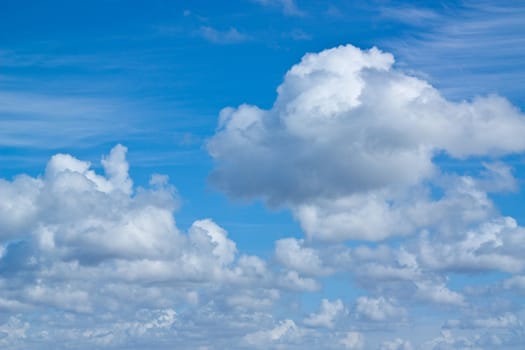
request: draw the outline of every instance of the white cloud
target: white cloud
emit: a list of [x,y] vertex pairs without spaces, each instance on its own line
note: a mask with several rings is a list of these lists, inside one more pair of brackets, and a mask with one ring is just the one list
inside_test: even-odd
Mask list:
[[411,245],[407,247],[394,248],[384,245],[380,245],[374,249],[366,246],[358,246],[354,248],[340,247],[336,249],[320,250],[320,255],[327,266],[337,271],[349,271],[358,285],[379,297],[363,296],[357,300],[355,312],[362,320],[375,321],[404,321],[409,312],[406,308],[415,301],[423,302],[429,305],[443,305],[466,306],[467,302],[460,292],[449,289],[447,285],[447,278],[442,270],[420,265],[421,254]]
[[518,226],[515,220],[509,217],[502,217],[482,224],[479,228],[470,230],[461,235],[461,231],[446,240],[442,237],[438,237],[431,241],[428,235],[422,235],[420,242],[420,260],[422,264],[436,270],[465,271],[499,270],[507,272],[521,272],[525,265],[521,252],[525,246],[524,229]]
[[189,230],[190,239],[194,242],[209,242],[213,245],[212,252],[219,262],[224,265],[228,265],[234,261],[237,251],[235,243],[227,238],[227,234],[225,230],[220,227],[211,220],[207,219],[205,220],[201,220],[194,222]]
[[525,293],[525,276],[523,275],[517,275],[503,281],[502,286],[506,289],[516,290],[520,292]]
[[102,162],[106,176],[100,175],[91,170],[88,162],[81,161],[69,155],[61,154],[53,156],[47,166],[44,176],[35,178],[25,176],[17,177],[11,182],[2,180],[2,205],[0,209],[0,217],[5,224],[1,234],[4,239],[22,239],[30,235],[38,250],[34,258],[40,263],[58,258],[67,261],[77,261],[82,265],[97,264],[110,275],[112,269],[119,271],[120,277],[125,279],[158,278],[195,278],[206,276],[220,279],[244,273],[229,270],[237,255],[235,243],[227,238],[226,231],[208,219],[194,222],[186,236],[176,228],[173,212],[177,205],[176,193],[173,187],[164,182],[154,181],[150,189],[139,189],[133,194],[131,180],[128,175],[128,164],[125,158],[126,148],[118,144]]
[[453,291],[449,289],[443,284],[434,284],[427,281],[420,281],[416,283],[417,289],[416,293],[416,297],[423,300],[434,303],[439,304],[458,306],[465,306],[466,303],[463,295],[457,292]]
[[[208,142],[208,149],[217,164],[210,178],[216,186],[230,196],[244,198],[260,198],[270,205],[290,207],[309,237],[331,240],[359,239],[380,240],[390,236],[413,233],[415,229],[441,221],[433,218],[433,213],[446,210],[484,216],[490,209],[491,203],[475,185],[471,186],[471,193],[459,192],[448,194],[440,201],[434,202],[426,185],[430,181],[436,183],[442,177],[438,165],[432,159],[439,152],[457,160],[473,156],[496,156],[520,152],[525,149],[525,142],[521,136],[525,130],[525,119],[521,111],[499,96],[478,97],[470,102],[451,102],[442,97],[439,92],[425,81],[405,74],[393,67],[394,57],[375,48],[365,51],[348,45],[304,56],[300,63],[290,69],[278,90],[278,96],[272,109],[264,110],[247,104],[221,111],[218,133]],[[491,181],[509,185],[508,170],[488,165],[489,170],[497,174]],[[457,202],[467,195],[478,196],[473,204],[479,204],[478,212],[458,211],[457,205],[473,207],[468,201]]]
[[93,310],[90,301],[89,295],[87,291],[75,288],[69,285],[52,288],[48,286],[37,283],[36,285],[28,287],[25,292],[27,296],[27,300],[36,305],[42,305],[53,306],[63,310],[74,311],[83,313],[92,312]]
[[127,194],[131,194],[133,184],[128,174],[129,169],[129,165],[126,160],[125,155],[127,151],[127,148],[121,145],[116,145],[111,151],[107,158],[103,158],[101,162],[107,175],[110,182],[114,188],[118,189]]
[[[0,308],[9,315],[17,315],[19,333],[27,338],[3,337],[0,343],[12,348],[30,341],[48,346],[53,339],[80,344],[78,348],[103,347],[125,347],[132,343],[146,342],[155,349],[167,343],[183,348],[188,346],[213,348],[208,339],[198,335],[205,327],[218,346],[227,346],[233,339],[250,347],[293,349],[307,344],[328,349],[363,349],[367,327],[381,327],[391,323],[404,328],[410,306],[416,301],[432,310],[438,304],[467,307],[470,302],[459,293],[448,288],[442,266],[431,264],[419,248],[419,237],[415,236],[398,248],[382,244],[359,245],[329,244],[318,245],[315,241],[287,238],[275,242],[275,265],[259,257],[242,254],[223,228],[210,219],[196,220],[185,233],[177,228],[172,214],[178,205],[177,192],[163,175],[154,175],[147,188],[134,188],[123,146],[116,146],[103,160],[103,173],[95,172],[90,163],[62,153],[51,158],[43,175],[35,177],[24,175],[0,181],[0,215],[3,222],[0,255]],[[492,214],[491,206],[474,179],[455,177],[447,185],[448,194],[428,205],[439,219],[449,218],[448,225],[435,224],[429,237],[437,240],[434,254],[451,253],[440,260],[447,266],[456,266],[458,252],[444,247],[456,241],[486,255],[493,248],[497,254],[519,257],[521,229],[510,219],[487,221]],[[348,275],[359,288],[372,293],[357,300],[354,317],[346,317],[348,312],[341,299],[321,299],[318,312],[302,316],[298,293],[315,297],[323,292],[323,285],[315,279],[329,274]],[[485,317],[461,326],[462,330],[493,326],[503,344],[508,344],[505,331],[519,324],[509,318]],[[469,222],[466,218],[449,219],[456,209],[461,208],[461,214],[485,223],[466,231],[445,230],[454,221]],[[366,339],[370,346],[379,345],[384,338]],[[519,282],[517,278],[505,282],[509,289]],[[360,332],[347,331],[357,326]],[[274,319],[285,319],[281,324]],[[486,244],[493,241],[504,244]]]
[[390,341],[386,341],[381,344],[380,350],[413,350],[413,348],[410,342],[399,338]]
[[[319,291],[322,285],[308,274],[296,271],[302,265],[291,263],[276,268],[260,257],[242,254],[223,228],[210,219],[196,220],[185,233],[177,228],[173,214],[178,205],[177,191],[170,185],[166,176],[154,175],[146,188],[134,187],[130,177],[125,147],[118,145],[102,161],[103,174],[96,172],[90,163],[66,154],[54,155],[41,176],[18,175],[11,180],[0,179],[0,220],[4,223],[1,228],[0,271],[0,308],[8,315],[19,315],[21,338],[0,336],[0,344],[16,349],[16,343],[35,342],[48,349],[57,340],[78,344],[78,348],[107,347],[126,347],[133,343],[147,342],[151,348],[161,348],[167,343],[183,348],[191,345],[210,347],[209,340],[194,334],[205,328],[219,336],[218,342],[225,346],[234,339],[241,343],[244,335],[251,333],[246,339],[256,340],[269,334],[281,345],[302,343],[305,332],[313,339],[320,339],[320,333],[315,329],[302,330],[290,319],[279,326],[272,322],[276,309],[300,316],[287,302],[296,298],[297,293]],[[297,249],[292,253],[311,258],[306,265],[316,273],[326,272],[315,250],[305,246],[303,241],[293,241]],[[329,317],[318,316],[319,322],[336,327],[331,310],[321,308]],[[225,339],[223,334],[230,334],[232,338]]]
[[283,288],[293,290],[304,291],[308,291],[312,292],[317,291],[321,288],[320,284],[315,280],[311,278],[303,277],[298,274],[297,271],[291,270],[282,275],[279,280],[279,285]]
[[271,289],[269,290],[264,290],[255,292],[250,290],[244,291],[240,294],[235,294],[227,298],[227,304],[234,307],[257,310],[258,309],[264,309],[273,306],[275,302],[279,299],[280,295],[279,291],[276,289]]
[[356,311],[359,316],[369,320],[378,322],[393,321],[401,321],[406,315],[406,310],[400,307],[395,305],[393,301],[381,297],[377,298],[361,297],[356,300]]
[[486,170],[483,175],[483,178],[479,179],[477,185],[483,190],[487,192],[501,192],[505,191],[512,192],[518,190],[519,187],[517,181],[512,172],[513,170],[511,167],[501,162],[491,163],[486,163],[482,163]]
[[101,348],[112,348],[125,346],[131,339],[137,341],[148,336],[153,337],[163,335],[171,331],[171,327],[177,322],[177,314],[174,310],[167,308],[168,309],[140,310],[134,314],[133,320],[124,320],[116,322],[110,325],[97,326],[84,330],[72,328],[63,334],[55,334],[67,341],[73,341],[80,342],[89,346],[95,346]]
[[356,350],[363,349],[364,343],[364,337],[362,333],[354,331],[349,331],[341,341],[341,344],[347,349],[352,349]]
[[519,329],[523,328],[523,324],[519,318],[514,314],[510,312],[507,312],[498,316],[485,318],[474,318],[462,320],[460,321],[456,320],[452,320],[446,323],[446,326],[450,328],[475,328],[498,329],[503,329],[507,330],[512,329],[516,329],[519,333]]
[[[452,332],[448,330],[443,330],[440,337],[438,337],[426,343],[426,348],[433,350],[458,350],[460,349],[477,350],[485,349],[480,346],[480,336],[478,335],[469,336],[457,335],[452,334]],[[490,344],[493,346],[501,347],[504,344]]]
[[338,317],[345,313],[345,308],[340,298],[332,302],[326,299],[322,299],[319,312],[310,314],[307,318],[303,321],[305,325],[313,327],[318,327],[333,328],[335,322]]
[[253,0],[256,2],[264,6],[273,6],[280,7],[285,15],[292,16],[303,16],[306,14],[298,8],[295,2],[295,0]]
[[335,199],[319,199],[308,203],[294,206],[293,210],[306,234],[312,237],[327,240],[361,239],[366,240],[381,240],[393,235],[407,235],[423,228],[435,228],[443,231],[456,230],[461,227],[484,221],[494,213],[493,205],[486,193],[478,188],[479,183],[471,177],[464,176],[438,180],[445,183],[435,185],[444,189],[444,195],[438,199],[432,198],[431,191],[427,188],[420,186],[404,191],[389,190],[371,191],[345,196],[341,196]]
[[306,275],[322,275],[330,272],[323,264],[317,252],[313,248],[304,247],[304,241],[291,238],[287,238],[276,241],[275,256],[278,262],[288,268],[297,271]]
[[[447,273],[503,271],[509,274],[523,273],[523,230],[514,219],[500,215],[488,192],[513,191],[518,185],[510,167],[496,159],[489,163],[473,158],[478,172],[448,173],[436,155],[460,164],[465,157],[507,154],[523,150],[521,113],[500,98],[490,97],[462,103],[448,102],[430,85],[394,69],[392,56],[375,49],[365,51],[349,46],[308,55],[287,74],[274,107],[268,111],[247,105],[222,111],[220,130],[208,145],[218,164],[214,177],[226,192],[238,197],[263,198],[268,204],[289,207],[300,222],[308,238],[276,240],[273,260],[244,254],[224,229],[212,219],[196,220],[185,233],[177,227],[173,214],[178,206],[177,192],[164,175],[154,175],[146,188],[134,187],[124,146],[118,145],[101,161],[102,171],[97,173],[91,164],[67,154],[54,155],[41,176],[17,175],[12,180],[0,179],[0,309],[6,314],[0,320],[0,344],[7,348],[24,348],[24,342],[50,348],[58,341],[84,348],[103,347],[124,348],[146,344],[151,348],[213,348],[252,347],[285,349],[310,348],[337,349],[363,349],[365,336],[369,348],[413,350],[412,344],[423,344],[432,349],[516,346],[520,340],[522,309],[490,315],[488,309],[500,307],[499,295],[487,296],[484,304],[448,280]],[[331,294],[339,282],[361,294],[350,318],[340,296]],[[451,314],[459,320],[444,324],[469,336],[453,338],[445,336],[423,343],[430,331],[438,329]],[[497,284],[498,291],[525,291],[522,275],[514,275]],[[437,315],[424,324],[409,323],[413,309]],[[397,234],[400,240],[363,243],[319,242],[315,239],[342,241],[350,239],[383,240]],[[301,314],[305,302],[320,302],[319,310],[307,315]],[[414,338],[385,341],[385,337],[405,336],[413,330]],[[478,329],[495,334],[475,338]]]

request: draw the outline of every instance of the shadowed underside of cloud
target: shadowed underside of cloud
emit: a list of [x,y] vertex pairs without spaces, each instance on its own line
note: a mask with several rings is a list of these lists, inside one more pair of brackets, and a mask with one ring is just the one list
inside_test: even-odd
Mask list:
[[[196,220],[186,233],[178,229],[172,216],[178,205],[177,191],[163,175],[153,175],[147,188],[134,187],[130,177],[125,146],[117,145],[101,161],[105,174],[97,174],[88,163],[67,154],[57,154],[50,159],[42,176],[19,175],[12,180],[0,180],[0,237],[2,244],[0,259],[0,308],[6,316],[0,321],[1,345],[14,349],[24,349],[29,342],[50,350],[57,339],[76,348],[111,348],[116,349],[145,348],[166,349],[176,346],[184,348],[204,348],[231,347],[233,338],[240,348],[267,348],[300,349],[306,345],[326,349],[364,349],[371,345],[375,349],[412,349],[410,341],[399,338],[391,339],[391,330],[409,326],[411,306],[415,303],[432,309],[452,306],[466,311],[474,306],[463,294],[447,287],[446,271],[460,272],[476,267],[484,271],[498,270],[523,273],[523,258],[520,253],[524,246],[521,230],[511,218],[501,219],[479,226],[479,234],[471,231],[455,235],[462,238],[460,250],[443,236],[425,234],[411,238],[413,242],[397,248],[384,245],[348,247],[342,244],[315,245],[313,241],[285,238],[276,242],[274,261],[240,252],[225,230],[210,219]],[[347,298],[319,300],[319,308],[312,312],[298,309],[297,301],[305,293],[318,292],[322,286],[321,279],[350,273],[355,284],[368,293],[352,301]],[[492,322],[488,316],[475,322],[453,321],[459,317],[458,312],[447,324],[448,338],[432,338],[428,344],[462,344],[466,341],[476,344],[476,338],[457,338],[450,333],[468,328],[471,332],[496,326],[505,344],[511,344],[517,338],[505,336],[509,328],[521,327],[518,316],[508,311]],[[504,283],[505,290],[519,290],[520,274]],[[390,328],[384,336],[368,338],[367,331],[382,332]],[[432,238],[436,249],[427,249]]]

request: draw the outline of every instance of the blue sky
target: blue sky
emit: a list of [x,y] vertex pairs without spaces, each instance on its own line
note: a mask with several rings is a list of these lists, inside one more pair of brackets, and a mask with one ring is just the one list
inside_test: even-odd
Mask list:
[[3,1],[0,9],[0,346],[11,349],[92,349],[375,349],[379,350],[520,349],[525,340],[523,296],[525,292],[525,218],[522,212],[525,140],[525,68],[525,7],[519,2],[463,1],[370,1],[253,0],[220,2],[118,1]]

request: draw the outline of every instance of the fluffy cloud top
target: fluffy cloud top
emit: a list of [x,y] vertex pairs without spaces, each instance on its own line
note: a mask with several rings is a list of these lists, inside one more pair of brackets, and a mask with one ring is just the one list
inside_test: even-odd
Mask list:
[[[126,148],[118,144],[102,162],[106,175],[95,174],[89,163],[65,154],[54,155],[48,163],[44,175],[39,177],[17,176],[12,181],[0,180],[0,212],[2,248],[0,252],[0,269],[6,277],[26,276],[21,280],[23,291],[13,289],[13,294],[4,293],[3,305],[8,308],[34,304],[51,305],[62,309],[88,312],[92,311],[92,288],[108,280],[120,283],[159,283],[169,281],[173,283],[220,283],[249,286],[256,279],[263,288],[260,295],[249,290],[243,293],[255,299],[271,294],[270,304],[278,298],[278,291],[268,292],[276,287],[287,290],[314,290],[320,288],[315,280],[303,277],[294,270],[270,271],[265,261],[255,256],[239,255],[235,242],[229,239],[225,230],[209,219],[195,221],[186,233],[179,231],[172,214],[177,205],[176,190],[157,176],[153,178],[151,187],[132,189],[132,181],[127,174],[129,166],[125,158]],[[78,276],[85,276],[86,285],[72,283],[78,281]],[[194,291],[189,291],[192,300],[199,300]],[[242,300],[241,295],[233,294],[231,300]],[[72,281],[62,286],[63,279]]]
[[303,246],[304,241],[291,238],[287,238],[276,241],[275,253],[276,259],[284,266],[307,275],[322,275],[331,272],[328,268],[324,267],[322,262],[318,254],[314,249]]

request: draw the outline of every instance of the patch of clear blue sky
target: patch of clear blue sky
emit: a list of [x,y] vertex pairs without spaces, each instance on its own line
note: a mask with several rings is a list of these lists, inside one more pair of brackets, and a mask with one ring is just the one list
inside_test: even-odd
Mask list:
[[[234,203],[209,186],[206,179],[212,164],[205,150],[205,140],[214,133],[218,114],[221,108],[247,103],[270,109],[276,95],[276,89],[286,71],[306,53],[348,43],[365,48],[376,45],[397,55],[399,67],[424,76],[454,99],[470,98],[478,93],[497,92],[510,97],[513,102],[524,105],[523,88],[512,82],[502,85],[498,77],[524,78],[525,69],[515,66],[525,51],[518,45],[496,58],[490,47],[497,47],[498,32],[505,28],[504,17],[487,2],[376,1],[365,3],[361,1],[296,1],[300,13],[287,14],[278,6],[263,6],[255,1],[72,1],[60,0],[46,1],[2,0],[0,12],[0,93],[9,93],[8,100],[30,105],[37,97],[41,102],[36,110],[12,105],[0,109],[0,122],[4,123],[4,131],[0,133],[0,175],[5,178],[21,172],[42,173],[48,157],[58,152],[70,153],[78,158],[91,160],[100,170],[99,160],[116,142],[128,146],[132,177],[137,185],[145,186],[151,173],[165,173],[179,190],[183,204],[176,217],[181,227],[186,229],[195,218],[210,217],[226,228],[242,251],[270,255],[276,238],[288,236],[302,237],[301,230],[287,211],[267,211],[260,203]],[[488,36],[481,31],[468,36],[455,32],[455,17],[475,28],[477,23],[494,19],[498,21]],[[517,215],[516,204],[524,198],[519,194],[496,197],[498,204],[510,214]],[[471,51],[442,47],[449,35]],[[516,160],[516,173],[523,175],[522,160]],[[486,46],[480,48],[478,40],[486,38]],[[523,11],[518,2],[508,6]],[[471,65],[464,57],[477,57]],[[488,87],[484,82],[499,82]]]

